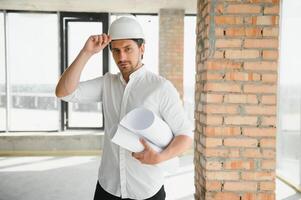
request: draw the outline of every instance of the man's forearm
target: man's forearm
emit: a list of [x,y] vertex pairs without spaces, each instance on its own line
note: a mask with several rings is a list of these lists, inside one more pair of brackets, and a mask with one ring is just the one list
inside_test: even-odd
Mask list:
[[56,95],[57,97],[61,97],[66,96],[73,92],[76,88],[79,82],[81,73],[84,67],[89,59],[92,55],[82,50],[78,55],[71,65],[68,67],[61,77],[57,85],[56,90]]
[[184,135],[178,135],[173,139],[166,149],[165,149],[159,154],[160,158],[159,157],[160,162],[170,159],[181,154],[187,150],[192,144],[192,140],[191,137]]

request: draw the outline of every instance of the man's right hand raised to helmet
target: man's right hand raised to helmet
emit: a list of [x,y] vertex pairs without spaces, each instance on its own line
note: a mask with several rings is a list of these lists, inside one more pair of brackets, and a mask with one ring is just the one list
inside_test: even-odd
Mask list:
[[57,97],[62,97],[66,96],[70,94],[77,88],[80,78],[81,73],[91,56],[99,52],[107,46],[111,41],[111,37],[104,33],[100,35],[93,35],[89,37],[85,44],[83,48],[69,67],[65,70],[60,79],[56,87],[56,92],[55,92]]
[[83,48],[84,51],[92,55],[99,52],[107,46],[111,41],[111,36],[108,36],[108,35],[104,33],[100,35],[93,35],[89,37],[85,44]]

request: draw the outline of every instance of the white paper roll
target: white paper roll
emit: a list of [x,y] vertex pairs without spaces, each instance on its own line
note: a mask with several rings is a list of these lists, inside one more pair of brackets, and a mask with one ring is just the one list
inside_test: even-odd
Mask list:
[[121,121],[120,124],[128,129],[132,132],[140,136],[142,136],[152,143],[159,147],[163,149],[164,148],[168,145],[173,138],[173,135],[171,130],[167,124],[166,122],[165,122],[159,117],[151,111],[145,108],[136,108],[128,113]]
[[[132,152],[140,152],[144,150],[144,147],[140,141],[139,142],[140,137],[136,134],[135,134],[128,129],[120,125],[118,125],[118,127],[117,131],[112,139],[112,142]],[[160,152],[162,151],[162,149],[147,141],[146,141],[155,151]]]
[[[112,142],[132,152],[140,152],[144,150],[144,147],[139,140],[142,136],[146,141],[155,151],[160,152],[170,143],[173,138],[173,134],[169,127],[161,118],[156,115],[151,111],[145,108],[138,108],[131,111],[122,119],[114,136],[112,139]],[[165,171],[167,171],[171,173],[176,171],[179,166],[179,157],[175,157],[159,164],[157,166],[161,167]]]

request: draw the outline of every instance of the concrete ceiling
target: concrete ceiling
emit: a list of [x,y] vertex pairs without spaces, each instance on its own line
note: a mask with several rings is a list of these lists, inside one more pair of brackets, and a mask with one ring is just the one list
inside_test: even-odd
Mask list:
[[158,13],[160,9],[184,9],[186,14],[196,14],[197,0],[0,0],[0,9],[7,10],[19,10],[42,11],[70,11],[93,12],[99,12],[122,13]]

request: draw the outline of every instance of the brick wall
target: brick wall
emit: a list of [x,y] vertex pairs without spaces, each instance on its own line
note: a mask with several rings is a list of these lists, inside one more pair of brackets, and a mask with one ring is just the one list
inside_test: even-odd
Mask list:
[[195,185],[196,189],[195,198],[202,200],[275,200],[275,151],[276,121],[277,63],[278,56],[279,0],[198,0],[197,35],[197,64],[195,117],[196,121],[195,142]]
[[171,81],[177,89],[180,94],[181,98],[183,97],[183,66],[184,60],[183,62],[184,50],[184,10],[178,9],[160,9],[159,14],[159,74],[164,77]]

